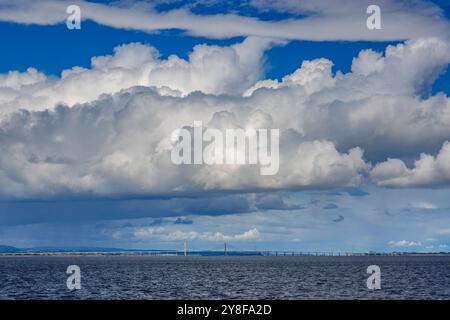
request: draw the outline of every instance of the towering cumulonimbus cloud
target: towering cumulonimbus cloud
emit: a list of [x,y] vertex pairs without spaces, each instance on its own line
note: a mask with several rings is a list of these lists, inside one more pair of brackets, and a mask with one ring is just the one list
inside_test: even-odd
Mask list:
[[[201,45],[195,47],[187,60],[172,56],[161,60],[156,49],[137,43],[117,47],[113,55],[93,58],[90,69],[76,67],[63,71],[61,77],[48,77],[34,69],[21,73],[13,71],[0,76],[0,194],[2,198],[49,198],[67,195],[112,196],[184,196],[201,192],[252,192],[259,190],[326,188],[358,185],[368,179],[385,186],[415,186],[421,183],[405,183],[401,178],[417,181],[421,165],[412,170],[399,163],[423,153],[436,154],[450,137],[450,99],[443,94],[430,95],[430,86],[450,62],[450,43],[444,39],[429,37],[387,47],[385,54],[364,49],[352,62],[352,72],[332,74],[332,61],[322,58],[303,62],[299,69],[279,80],[262,79],[263,73],[264,50],[277,43],[270,39],[249,38],[241,43],[225,47]],[[274,128],[280,130],[280,171],[274,176],[261,176],[258,167],[250,165],[236,166],[219,165],[213,166],[176,165],[171,162],[170,153],[173,146],[170,136],[175,129],[192,127],[195,121],[201,121],[206,128]],[[448,168],[441,163],[447,149],[446,144],[434,161],[437,172],[429,179],[445,184],[447,180],[441,178]]]
[[0,75],[0,115],[23,108],[29,110],[45,110],[59,104],[73,105],[77,103],[85,103],[99,98],[101,94],[110,94],[136,86],[155,87],[161,95],[184,96],[195,91],[200,91],[206,94],[224,94],[239,95],[262,76],[264,51],[280,41],[265,39],[248,38],[241,43],[225,47],[201,45],[197,45],[189,55],[188,61],[172,55],[165,59],[160,59],[160,53],[153,47],[135,43],[119,46],[114,49],[114,55],[108,56],[92,57],[90,69],[75,67],[71,69],[62,71],[60,78],[48,77],[34,68],[30,68],[22,73],[15,71]]

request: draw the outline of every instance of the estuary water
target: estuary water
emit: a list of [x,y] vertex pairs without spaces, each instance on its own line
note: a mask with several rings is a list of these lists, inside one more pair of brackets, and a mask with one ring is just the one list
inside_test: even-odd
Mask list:
[[[450,256],[374,256],[352,257],[251,257],[151,256],[2,256],[0,260],[0,299],[450,299]],[[368,265],[378,265],[381,270],[381,290],[369,290],[366,285],[366,281],[369,276],[366,272]],[[71,290],[67,288],[66,281],[69,276],[66,272],[68,265],[78,265],[81,271],[81,290]]]

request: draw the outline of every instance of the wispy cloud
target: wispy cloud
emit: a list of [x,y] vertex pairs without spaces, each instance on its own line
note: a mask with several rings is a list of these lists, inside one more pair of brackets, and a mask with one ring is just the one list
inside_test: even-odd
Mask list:
[[[371,174],[374,179],[380,186],[397,187],[430,187],[444,185],[450,183],[450,141],[446,141],[437,155],[435,156],[428,154],[422,153],[419,159],[414,162],[414,168],[408,168],[402,160],[398,159],[390,159],[376,165]],[[423,209],[434,209],[433,204],[425,203],[419,203]]]
[[425,248],[429,250],[444,250],[448,248],[449,246],[446,244],[437,244],[439,245],[434,245],[426,246]]
[[344,221],[345,217],[341,215],[340,214],[337,218],[333,219],[333,222],[337,222],[336,223]]
[[412,205],[413,209],[414,208],[429,210],[436,209],[439,207],[435,204],[430,202],[414,202]]
[[90,19],[100,24],[118,28],[155,32],[166,29],[176,29],[183,30],[192,35],[215,38],[226,38],[240,36],[253,36],[291,39],[314,40],[400,40],[428,36],[444,36],[449,34],[449,23],[437,6],[425,1],[415,1],[414,5],[402,1],[388,0],[381,1],[383,16],[383,30],[370,31],[366,27],[366,8],[372,2],[359,0],[335,1],[301,1],[297,4],[290,2],[291,6],[274,5],[266,1],[253,1],[253,5],[262,10],[266,8],[300,12],[305,16],[299,20],[294,18],[278,21],[264,21],[257,18],[228,13],[215,15],[202,15],[194,14],[185,8],[162,12],[157,12],[150,6],[143,6],[141,2],[125,2],[120,5],[95,3],[77,0],[66,1],[48,0],[39,1],[27,0],[2,0],[3,4],[0,8],[0,20],[26,24],[50,25],[65,22],[67,17],[66,6],[75,4],[81,6],[83,19]]

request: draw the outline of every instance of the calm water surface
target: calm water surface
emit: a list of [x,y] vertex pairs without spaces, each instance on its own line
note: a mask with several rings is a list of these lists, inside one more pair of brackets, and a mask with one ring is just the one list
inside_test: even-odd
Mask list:
[[[102,256],[44,257],[0,257],[0,299],[330,299],[450,299],[450,257],[180,257],[122,256]],[[373,264],[380,266],[382,274],[382,290],[369,291],[366,286],[366,267]],[[82,290],[69,291],[66,286],[66,268],[70,265],[78,265],[81,269]]]

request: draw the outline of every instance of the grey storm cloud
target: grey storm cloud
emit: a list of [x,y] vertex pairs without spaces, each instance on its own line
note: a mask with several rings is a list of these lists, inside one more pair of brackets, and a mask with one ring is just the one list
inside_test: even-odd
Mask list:
[[196,215],[202,215],[215,216],[273,210],[288,211],[302,209],[300,205],[287,203],[283,194],[273,193],[249,193],[247,194],[199,194],[195,197],[181,197],[136,199],[98,199],[94,198],[88,199],[33,200],[25,201],[0,201],[0,225],[16,225],[26,223],[37,223],[50,222],[73,223],[92,220],[137,219],[147,217],[155,218],[149,226],[155,226],[164,225],[170,223],[181,225],[192,224],[192,220],[183,216]]
[[336,218],[332,220],[334,221],[333,222],[337,223],[341,222],[345,220],[344,216],[340,215]]

